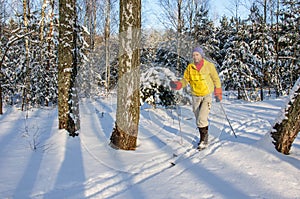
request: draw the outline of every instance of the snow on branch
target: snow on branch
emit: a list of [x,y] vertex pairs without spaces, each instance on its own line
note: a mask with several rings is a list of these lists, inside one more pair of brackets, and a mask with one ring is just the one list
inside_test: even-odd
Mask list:
[[288,59],[297,60],[297,58],[296,57],[288,56],[280,56],[277,58],[282,59]]

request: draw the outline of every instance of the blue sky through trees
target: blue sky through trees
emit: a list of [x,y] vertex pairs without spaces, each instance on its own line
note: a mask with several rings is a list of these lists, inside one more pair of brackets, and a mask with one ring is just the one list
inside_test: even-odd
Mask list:
[[[158,18],[161,17],[161,13],[163,12],[162,8],[160,8],[159,3],[160,0],[143,0],[142,4],[143,8],[143,19],[144,27],[148,28],[152,28],[156,29],[163,28],[163,26]],[[224,15],[228,16],[229,17],[233,16],[234,8],[235,8],[234,4],[235,0],[211,0],[210,3],[209,13],[211,17],[211,19],[218,23],[220,18]],[[248,12],[245,6],[240,5],[239,8],[239,13],[238,13],[242,18],[246,17]]]

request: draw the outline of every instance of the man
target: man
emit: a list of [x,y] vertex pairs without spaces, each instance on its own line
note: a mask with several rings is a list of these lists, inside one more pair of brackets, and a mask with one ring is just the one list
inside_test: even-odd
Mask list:
[[196,47],[193,51],[193,63],[190,63],[185,70],[183,78],[179,81],[171,81],[170,84],[171,88],[177,90],[186,87],[189,83],[191,88],[192,94],[192,104],[193,110],[196,120],[196,124],[199,130],[200,136],[200,141],[198,145],[198,149],[203,149],[207,147],[208,143],[208,117],[210,110],[212,102],[212,93],[214,92],[217,102],[220,102],[222,99],[222,91],[220,79],[214,64],[204,59],[204,52],[202,48]]

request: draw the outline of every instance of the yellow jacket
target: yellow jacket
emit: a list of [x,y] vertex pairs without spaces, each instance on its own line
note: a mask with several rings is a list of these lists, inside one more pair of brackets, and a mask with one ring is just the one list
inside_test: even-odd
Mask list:
[[185,70],[183,79],[180,80],[181,84],[182,82],[182,87],[186,87],[189,83],[190,84],[192,92],[193,95],[198,96],[204,96],[209,94],[213,92],[215,88],[221,88],[221,83],[218,74],[214,65],[214,64],[206,60],[205,59],[202,67],[199,72],[194,63],[189,64]]

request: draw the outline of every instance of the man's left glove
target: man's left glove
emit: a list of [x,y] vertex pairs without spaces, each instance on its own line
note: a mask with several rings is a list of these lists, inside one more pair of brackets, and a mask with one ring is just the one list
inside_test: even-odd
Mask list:
[[179,81],[170,81],[170,87],[174,90],[180,90],[182,87],[182,83]]
[[222,88],[215,88],[215,89],[214,93],[216,98],[216,102],[220,102],[222,99]]

